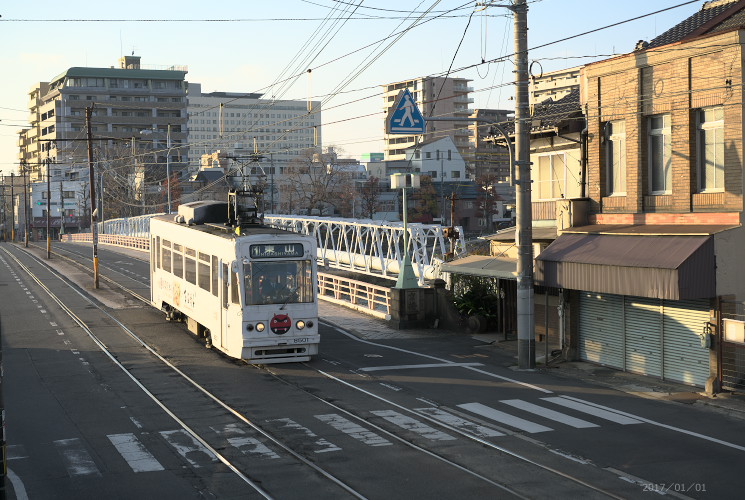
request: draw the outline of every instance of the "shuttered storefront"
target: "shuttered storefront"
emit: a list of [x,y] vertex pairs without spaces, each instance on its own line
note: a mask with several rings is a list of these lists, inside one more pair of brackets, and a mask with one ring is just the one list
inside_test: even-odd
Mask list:
[[624,305],[625,328],[626,350],[625,348],[626,370],[635,373],[658,377],[662,376],[662,358],[661,354],[662,334],[661,301],[657,299],[652,299],[636,297],[623,297]]
[[581,359],[611,367],[697,386],[704,386],[709,375],[709,351],[701,346],[699,336],[705,323],[709,318],[708,300],[684,301],[674,301],[584,292],[580,292],[579,337],[579,350]]
[[579,347],[581,359],[607,366],[620,369],[624,369],[623,322],[622,297],[617,295],[608,295],[585,292],[581,292],[580,301],[580,315],[579,322],[580,326]]
[[665,310],[664,323],[665,340],[664,349],[664,357],[665,379],[676,381],[698,386],[704,386],[709,376],[709,350],[702,347],[699,335],[710,316],[708,301],[664,301]]

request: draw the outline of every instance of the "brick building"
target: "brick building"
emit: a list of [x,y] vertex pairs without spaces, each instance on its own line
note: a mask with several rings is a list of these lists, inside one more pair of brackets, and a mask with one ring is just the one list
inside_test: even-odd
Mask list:
[[705,3],[700,11],[651,41],[637,43],[634,52],[585,66],[581,73],[581,101],[586,110],[586,199],[567,201],[566,206],[574,220],[536,259],[536,284],[561,289],[570,308],[568,324],[570,355],[607,366],[717,390],[719,386],[741,388],[745,365],[745,270],[740,263],[745,234],[742,224],[743,202],[743,46],[745,39],[745,0],[719,0]]

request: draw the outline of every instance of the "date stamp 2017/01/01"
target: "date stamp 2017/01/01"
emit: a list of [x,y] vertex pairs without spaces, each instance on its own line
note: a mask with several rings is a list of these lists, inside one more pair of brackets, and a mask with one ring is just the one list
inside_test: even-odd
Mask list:
[[684,493],[689,492],[705,492],[707,491],[705,483],[648,483],[643,485],[643,492],[650,492],[661,493],[672,492]]

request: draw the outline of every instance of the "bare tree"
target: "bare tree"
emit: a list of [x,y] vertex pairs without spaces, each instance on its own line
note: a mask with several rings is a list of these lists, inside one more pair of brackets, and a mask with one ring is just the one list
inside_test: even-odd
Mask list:
[[315,209],[322,215],[328,208],[338,210],[344,198],[343,193],[350,190],[352,176],[349,166],[337,163],[335,153],[322,153],[316,149],[309,149],[302,152],[299,158],[291,162],[287,167],[286,186],[292,207],[311,215]]
[[497,202],[501,200],[494,188],[498,178],[496,174],[486,174],[475,179],[477,191],[477,206],[478,208],[477,215],[482,218],[486,219],[486,227],[488,231],[493,231],[493,216],[497,211]]
[[380,196],[382,192],[382,188],[379,178],[372,176],[363,183],[360,186],[358,190],[361,204],[361,210],[363,215],[371,219],[372,219],[375,213],[381,209]]
[[432,181],[432,177],[427,175],[420,176],[420,188],[411,190],[412,195],[411,198],[415,201],[409,213],[409,220],[412,222],[427,223],[431,223],[436,215],[439,214],[439,209],[436,190]]

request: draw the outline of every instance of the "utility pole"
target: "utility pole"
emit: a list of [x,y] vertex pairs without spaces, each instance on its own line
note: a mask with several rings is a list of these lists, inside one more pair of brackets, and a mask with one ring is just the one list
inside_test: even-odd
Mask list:
[[15,242],[15,207],[14,186],[14,172],[11,171],[11,241]]
[[46,226],[47,254],[47,259],[51,259],[51,225],[50,221],[51,213],[51,192],[50,169],[51,158],[46,158],[46,167],[47,189],[47,203]]
[[516,63],[516,87],[515,134],[516,166],[516,243],[518,248],[517,279],[517,318],[518,340],[518,369],[535,369],[535,337],[533,279],[532,217],[530,154],[530,133],[528,121],[530,117],[529,102],[529,76],[527,30],[527,0],[514,0],[511,9],[514,15],[514,47]]
[[171,124],[169,123],[167,127],[167,154],[166,158],[167,182],[167,213],[170,214],[171,212],[171,189],[170,166],[171,142]]
[[61,180],[59,185],[60,189],[60,241],[62,240],[62,236],[64,233],[64,215],[65,217],[64,208],[64,202],[63,183]]
[[91,221],[93,261],[93,265],[94,281],[93,285],[94,289],[99,289],[99,266],[97,249],[98,238],[96,208],[96,191],[94,169],[91,120],[93,106],[88,106],[86,110],[87,148],[88,153],[89,173],[90,199]]
[[22,165],[23,169],[24,199],[24,247],[28,249],[29,243],[29,230],[28,211],[27,178],[26,165],[25,163]]

